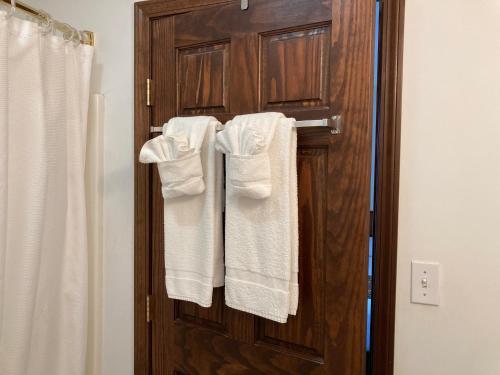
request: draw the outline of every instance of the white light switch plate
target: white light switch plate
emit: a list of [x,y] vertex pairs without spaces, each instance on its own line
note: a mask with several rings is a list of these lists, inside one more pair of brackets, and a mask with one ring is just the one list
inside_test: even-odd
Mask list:
[[412,273],[411,296],[411,302],[418,304],[439,305],[440,301],[440,294],[439,290],[440,276],[439,277],[440,266],[438,263],[414,261],[412,261]]

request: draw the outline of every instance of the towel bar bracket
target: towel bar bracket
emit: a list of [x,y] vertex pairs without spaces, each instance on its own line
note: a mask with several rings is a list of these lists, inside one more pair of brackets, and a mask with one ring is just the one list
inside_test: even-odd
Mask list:
[[317,127],[326,127],[330,128],[331,135],[336,135],[341,134],[341,122],[342,118],[341,115],[335,115],[328,119],[310,120],[296,121],[296,128]]
[[163,131],[163,127],[159,127],[151,126],[150,129],[150,133],[161,133]]
[[331,128],[331,134],[333,135],[337,135],[341,134],[342,130],[342,117],[339,115],[334,115],[336,116],[332,116],[330,122],[331,120],[332,125],[330,126]]
[[[316,127],[326,127],[330,128],[331,135],[336,135],[341,134],[342,130],[342,118],[340,115],[336,115],[328,119],[309,120],[297,121],[296,126],[297,128]],[[150,129],[150,133],[160,133],[163,131],[163,127],[159,127],[152,126]]]

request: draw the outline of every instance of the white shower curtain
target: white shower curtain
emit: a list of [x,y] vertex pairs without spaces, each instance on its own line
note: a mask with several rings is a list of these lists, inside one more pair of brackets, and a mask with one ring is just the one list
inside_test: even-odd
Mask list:
[[43,33],[37,24],[0,13],[0,375],[83,375],[85,366],[87,325],[87,248],[84,171],[89,83],[93,48],[64,41],[61,37]]

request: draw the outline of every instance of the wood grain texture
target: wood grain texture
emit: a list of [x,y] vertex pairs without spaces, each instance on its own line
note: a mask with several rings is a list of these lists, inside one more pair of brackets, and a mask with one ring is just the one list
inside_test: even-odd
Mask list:
[[228,98],[228,88],[230,84],[229,78],[230,68],[229,64],[230,48],[230,43],[215,43],[215,44],[207,46],[182,49],[178,50],[177,60],[178,74],[177,84],[178,96],[178,113],[184,115],[207,114],[221,112],[228,112],[229,107]]
[[374,260],[375,267],[373,283],[371,371],[373,375],[392,375],[394,371],[394,335],[397,261],[397,241],[399,190],[399,172],[400,150],[402,75],[404,20],[405,0],[388,0],[381,3],[380,64],[379,104],[377,144],[375,213]]
[[[156,165],[151,164],[152,178],[150,189],[149,203],[151,212],[151,235],[151,270],[150,285],[153,302],[152,309],[152,326],[150,338],[151,342],[151,373],[155,374],[157,368],[172,368],[173,364],[170,358],[160,354],[170,351],[170,343],[166,340],[162,340],[159,331],[170,335],[171,329],[169,322],[175,318],[173,309],[169,309],[168,301],[157,297],[165,295],[165,286],[164,257],[163,253],[164,247],[163,212],[163,199],[161,191],[161,184]],[[151,108],[153,123],[161,125],[176,115],[177,98],[176,91],[176,73],[175,69],[176,55],[173,38],[174,26],[173,19],[167,18],[161,20],[151,20],[152,41],[150,46],[152,59],[151,65],[152,77],[155,87],[155,105]],[[155,284],[155,279],[163,279],[163,285]],[[171,66],[171,69],[165,70],[164,66]]]
[[[153,122],[158,125],[188,107],[201,113],[221,96],[203,96],[203,92],[221,93],[213,79],[198,80],[198,85],[187,86],[192,83],[181,76],[191,68],[205,75],[204,61],[180,61],[177,56],[187,50],[209,51],[210,46],[229,44],[228,104],[217,117],[223,122],[236,114],[260,111],[267,102],[286,114],[301,119],[321,118],[342,113],[344,120],[344,133],[333,137],[327,129],[300,129],[298,136],[299,147],[300,231],[300,269],[301,295],[299,314],[286,325],[278,325],[223,306],[223,292],[216,291],[213,307],[202,309],[188,303],[176,303],[166,297],[163,264],[163,207],[158,176],[149,170],[148,184],[141,187],[145,174],[136,183],[136,207],[142,203],[149,209],[136,209],[136,220],[148,224],[137,226],[142,245],[136,245],[136,254],[151,271],[137,273],[146,283],[138,287],[150,289],[153,296],[153,319],[149,335],[136,326],[136,343],[146,342],[150,349],[135,354],[144,366],[144,355],[149,355],[150,373],[159,374],[360,374],[364,372],[369,208],[371,93],[373,5],[361,0],[255,0],[248,11],[241,12],[238,2],[196,1],[159,1],[137,4],[136,9],[149,24],[137,28],[137,32],[148,35],[137,38],[138,64],[145,63],[139,71],[143,76],[150,68],[155,84],[155,104],[149,116],[136,94],[136,131],[144,137],[144,129]],[[284,39],[267,50],[266,73],[276,79],[276,91],[262,84],[262,46],[274,36],[285,35]],[[189,93],[182,106],[178,106],[178,84]],[[214,60],[208,66],[209,76],[221,74],[214,66],[221,63]],[[136,135],[136,154],[141,141]],[[262,100],[266,89],[270,99]],[[312,30],[322,30],[316,34],[308,34]]]
[[[151,29],[151,44],[150,48],[151,60],[151,70],[150,77],[153,82],[153,105],[151,109],[151,125],[160,126],[177,114],[175,108],[177,101],[176,88],[175,84],[176,76],[176,71],[171,69],[167,71],[163,70],[165,66],[170,66],[174,67],[176,63],[176,54],[173,48],[174,45],[171,36],[173,32],[173,20],[169,18],[165,21],[155,20],[150,21]],[[159,103],[156,99],[160,100]]]
[[[261,35],[261,81],[260,85],[262,102],[260,107],[264,110],[271,110],[275,107],[290,107],[327,106],[328,102],[328,68],[330,45],[330,27],[315,27],[311,29],[266,35]],[[299,85],[295,84],[297,80],[303,83]]]
[[214,290],[213,303],[211,308],[204,308],[194,303],[183,301],[175,301],[174,312],[175,310],[175,315],[174,319],[177,319],[203,327],[208,327],[212,329],[220,331],[223,334],[226,330],[225,308],[224,303],[224,288],[216,288]]
[[338,108],[343,116],[344,128],[341,137],[334,137],[329,146],[329,158],[328,179],[334,182],[328,192],[329,211],[327,221],[327,243],[329,243],[329,260],[326,266],[326,305],[333,307],[326,316],[326,328],[331,334],[326,337],[326,347],[331,348],[329,359],[326,363],[325,374],[362,374],[365,370],[365,343],[367,280],[367,262],[369,223],[369,198],[370,170],[373,57],[374,3],[363,1],[333,1],[332,18],[330,101],[334,110]]
[[[240,2],[236,1],[218,6],[215,13],[211,6],[195,12],[187,12],[176,17],[176,45],[180,46],[200,44],[216,40],[223,40],[236,35],[244,35],[251,31],[257,31],[261,33],[287,29],[327,22],[331,19],[331,1],[323,0],[294,0],[282,1],[252,0],[251,6],[245,11],[240,11]],[[223,23],[214,22],[214,17],[225,20]],[[300,23],[297,23],[297,14],[301,17]]]
[[134,7],[142,13],[144,17],[150,20],[171,15],[202,9],[212,5],[225,4],[234,2],[236,0],[146,0],[134,3]]

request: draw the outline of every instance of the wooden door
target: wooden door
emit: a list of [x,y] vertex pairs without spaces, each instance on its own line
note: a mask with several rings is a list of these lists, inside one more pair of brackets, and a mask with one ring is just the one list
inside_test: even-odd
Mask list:
[[[369,224],[370,137],[371,131],[373,2],[362,0],[250,0],[248,10],[240,10],[240,1],[147,1],[136,6],[136,83],[136,153],[145,140],[153,136],[149,131],[150,126],[159,126],[174,116],[209,114],[224,122],[238,114],[268,111],[279,111],[301,120],[326,118],[342,114],[343,127],[341,135],[334,135],[326,128],[299,129],[298,134],[299,226],[300,230],[300,297],[298,313],[283,325],[229,308],[224,305],[224,288],[218,288],[214,294],[213,306],[207,310],[192,303],[168,299],[165,289],[163,251],[163,207],[159,179],[155,168],[136,165],[136,302],[136,330],[139,336],[136,342],[137,373],[186,375],[205,374],[362,374],[364,370],[367,285],[367,259]],[[151,294],[151,322],[146,328],[141,321],[144,294]],[[146,77],[153,80],[153,104],[147,109],[143,97]]]

